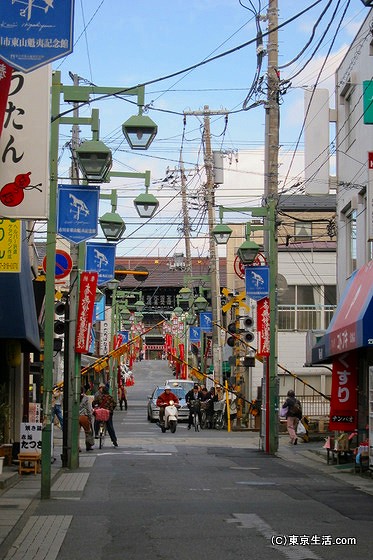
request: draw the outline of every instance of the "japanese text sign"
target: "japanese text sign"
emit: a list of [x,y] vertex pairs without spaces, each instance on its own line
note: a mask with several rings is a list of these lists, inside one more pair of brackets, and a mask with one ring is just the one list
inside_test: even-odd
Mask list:
[[73,28],[74,0],[55,1],[51,0],[1,0],[1,12],[2,24],[0,28],[0,56],[11,66],[27,73],[71,53],[73,49]]
[[334,430],[341,431],[354,431],[357,427],[357,358],[355,354],[351,353],[346,353],[333,360],[332,375],[332,384],[330,410],[330,419],[329,428],[332,432]]
[[6,220],[0,219],[0,272],[21,272],[21,222],[17,220]]
[[75,353],[84,353],[88,351],[89,347],[93,313],[97,284],[98,276],[97,272],[82,272],[80,276],[80,286],[76,333],[75,348]]
[[49,179],[49,146],[50,124],[50,70],[49,65],[27,76],[13,71],[5,113],[3,128],[0,140],[0,215],[7,218],[26,219],[44,219],[48,217]]
[[30,423],[21,423],[20,428],[20,450],[21,452],[25,451],[39,453],[41,452],[42,444],[42,423]]

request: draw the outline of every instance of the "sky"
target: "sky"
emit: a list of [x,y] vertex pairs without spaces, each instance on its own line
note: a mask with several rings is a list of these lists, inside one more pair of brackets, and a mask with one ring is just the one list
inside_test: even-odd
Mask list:
[[[267,55],[263,59],[259,75],[262,79],[262,92],[258,91],[248,100],[247,107],[259,100],[258,106],[244,111],[242,107],[252,85],[257,70],[255,13],[261,13],[260,29],[264,34],[267,29],[267,2],[258,0],[145,0],[75,0],[74,49],[72,54],[55,62],[52,68],[61,72],[63,84],[72,85],[71,74],[77,74],[81,85],[92,83],[102,86],[134,87],[145,84],[147,114],[158,124],[158,135],[147,152],[131,152],[122,134],[121,124],[137,111],[133,97],[92,102],[91,107],[100,110],[100,138],[113,150],[113,171],[151,172],[151,191],[161,202],[156,216],[147,222],[137,217],[132,200],[145,189],[142,180],[114,179],[100,188],[102,192],[118,189],[118,210],[128,225],[123,240],[117,245],[117,256],[143,256],[171,257],[176,252],[186,252],[180,229],[181,220],[179,162],[182,157],[186,173],[192,232],[192,256],[204,256],[208,253],[207,218],[203,202],[204,182],[202,132],[203,116],[183,114],[201,112],[206,106],[211,111],[228,111],[228,118],[212,114],[210,118],[212,150],[224,152],[224,183],[215,192],[216,206],[239,207],[260,205],[263,188],[265,114]],[[330,92],[330,106],[334,106],[334,72],[369,10],[358,0],[324,0],[298,18],[294,17],[316,2],[301,0],[278,0],[279,10],[279,50],[280,77],[284,82],[284,92],[280,99],[280,192],[286,192],[303,176],[303,147],[302,128],[304,111],[303,94],[305,87],[327,87]],[[61,161],[59,175],[68,179],[69,151],[62,146],[69,140],[70,128],[61,126]],[[247,221],[247,215],[234,213],[223,218],[228,221]],[[298,56],[313,34],[313,27],[319,18],[312,42],[302,55]],[[89,139],[89,127],[80,127],[81,139]],[[100,215],[109,210],[108,202],[100,201]],[[218,55],[223,55],[211,62],[200,63]],[[88,115],[90,109],[83,108],[80,116]],[[295,62],[283,68],[294,57]],[[342,22],[342,12],[348,7]],[[314,53],[319,41],[321,47]]]

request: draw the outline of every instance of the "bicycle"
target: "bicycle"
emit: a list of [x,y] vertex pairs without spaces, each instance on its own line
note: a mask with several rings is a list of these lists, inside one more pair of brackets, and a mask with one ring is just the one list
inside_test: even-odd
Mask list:
[[190,403],[190,408],[192,413],[193,423],[195,430],[196,431],[200,431],[199,430],[201,426],[200,419],[201,401],[199,400],[191,400]]
[[226,405],[225,401],[214,402],[214,404],[213,427],[218,430],[222,430],[226,425],[226,417],[225,413]]
[[107,431],[106,423],[110,416],[110,411],[106,409],[102,408],[95,408],[93,412],[95,417],[96,421],[99,422],[98,436],[99,442],[99,449],[102,449],[104,445],[105,438]]

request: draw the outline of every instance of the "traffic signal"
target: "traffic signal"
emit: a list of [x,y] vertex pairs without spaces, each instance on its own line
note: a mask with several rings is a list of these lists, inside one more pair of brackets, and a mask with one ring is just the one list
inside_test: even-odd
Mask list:
[[[232,322],[228,325],[227,330],[230,334],[235,334],[237,333],[237,329],[236,322]],[[232,337],[228,337],[227,341],[227,345],[233,348],[235,344],[235,337],[231,336]]]
[[242,331],[242,339],[247,343],[251,343],[254,341],[255,337],[253,330],[254,322],[253,318],[251,316],[247,316],[241,319]]
[[55,310],[54,333],[53,348],[54,352],[58,352],[62,351],[65,332],[65,317],[66,305],[63,301],[59,301],[55,303]]

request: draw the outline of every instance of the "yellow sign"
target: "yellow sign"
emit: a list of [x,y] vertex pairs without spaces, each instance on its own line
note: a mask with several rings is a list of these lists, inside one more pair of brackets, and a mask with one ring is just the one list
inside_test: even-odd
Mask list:
[[231,292],[226,288],[223,288],[222,291],[223,293],[226,297],[231,297],[231,298],[223,307],[222,305],[222,310],[225,314],[231,308],[233,304],[237,303],[240,307],[244,307],[249,312],[250,308],[246,303],[244,300],[246,299],[246,292],[244,291],[237,295],[232,297],[231,296]]
[[4,272],[19,273],[21,270],[21,221],[8,219],[0,219],[0,272]]

